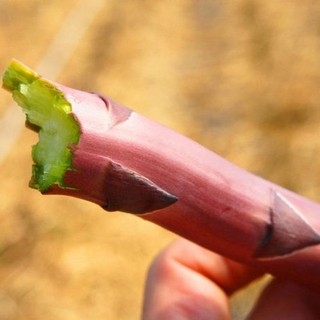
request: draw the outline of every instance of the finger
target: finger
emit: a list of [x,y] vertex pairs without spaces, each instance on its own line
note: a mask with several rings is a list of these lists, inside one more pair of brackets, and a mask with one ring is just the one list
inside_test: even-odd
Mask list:
[[160,254],[154,262],[149,271],[146,287],[143,315],[143,320],[172,319],[229,319],[229,313],[228,294],[230,294],[240,287],[261,275],[258,270],[252,269],[222,257],[182,238],[172,244]]
[[312,292],[291,282],[289,282],[274,280],[266,289],[261,296],[254,309],[248,319],[253,320],[289,319],[292,320],[315,320],[320,319],[320,307],[319,303],[320,299],[320,295]]

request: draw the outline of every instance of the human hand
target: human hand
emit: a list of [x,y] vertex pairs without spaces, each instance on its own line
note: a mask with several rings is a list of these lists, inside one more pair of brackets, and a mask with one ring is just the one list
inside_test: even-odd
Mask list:
[[[184,239],[179,239],[162,252],[153,263],[149,271],[145,292],[145,297],[142,320],[185,320],[190,319],[201,320],[230,319],[229,300],[230,295],[253,280],[262,275],[260,271],[227,259]],[[247,319],[252,320],[280,319],[301,320],[312,320],[320,319],[320,295],[293,283],[275,279],[265,289],[255,307]]]

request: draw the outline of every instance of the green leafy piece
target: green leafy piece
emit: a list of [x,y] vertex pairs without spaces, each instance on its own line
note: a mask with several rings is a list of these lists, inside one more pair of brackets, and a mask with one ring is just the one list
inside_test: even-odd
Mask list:
[[52,83],[42,78],[37,74],[19,62],[13,60],[5,72],[3,79],[3,87],[7,90],[11,92],[14,99],[22,108],[27,117],[27,125],[36,129],[39,133],[39,142],[32,149],[32,157],[34,161],[32,179],[31,177],[30,186],[43,192],[55,183],[64,188],[64,176],[67,170],[72,169],[72,153],[70,146],[79,143],[80,131],[79,125],[72,114],[72,106],[66,99],[63,93]]

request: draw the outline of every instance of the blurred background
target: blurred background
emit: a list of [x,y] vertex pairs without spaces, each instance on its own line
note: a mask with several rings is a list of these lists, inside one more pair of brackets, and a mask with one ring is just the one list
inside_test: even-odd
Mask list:
[[[101,92],[147,116],[181,132],[242,167],[313,199],[319,200],[320,114],[320,58],[320,3],[312,0],[299,1],[255,0],[186,0],[168,1],[68,0],[0,0],[0,71],[2,75],[13,56],[48,78],[79,89]],[[157,253],[176,237],[172,234],[152,224],[123,213],[107,213],[95,205],[77,199],[55,196],[44,196],[28,187],[31,170],[30,146],[38,141],[36,135],[24,128],[24,117],[5,91],[0,92],[0,319],[41,319],[54,320],[110,319],[131,320],[140,317],[145,276],[149,265]],[[235,298],[232,305],[233,319],[243,319],[242,311],[253,302],[255,289],[251,289],[250,294]]]

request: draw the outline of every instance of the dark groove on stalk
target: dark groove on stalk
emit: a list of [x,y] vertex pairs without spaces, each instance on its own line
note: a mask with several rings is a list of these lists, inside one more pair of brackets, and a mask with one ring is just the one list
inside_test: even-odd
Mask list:
[[132,114],[132,110],[126,107],[118,105],[116,102],[105,96],[97,93],[92,93],[94,94],[100,98],[104,103],[109,113],[109,117],[110,121],[109,125],[112,127],[127,120],[131,115]]
[[105,194],[105,205],[101,206],[108,211],[121,211],[136,214],[141,214],[150,212],[167,207],[173,204],[178,200],[175,196],[164,190],[148,179],[137,173],[114,162],[111,162],[107,169],[104,186]]
[[320,236],[310,225],[305,219],[303,213],[298,210],[291,202],[281,194],[273,191],[273,203],[270,209],[270,223],[267,224],[265,233],[254,255],[254,258],[265,259],[273,259],[294,253],[296,251],[315,245],[320,244]]

